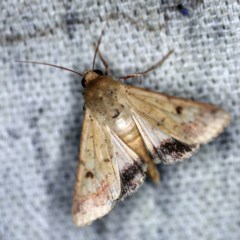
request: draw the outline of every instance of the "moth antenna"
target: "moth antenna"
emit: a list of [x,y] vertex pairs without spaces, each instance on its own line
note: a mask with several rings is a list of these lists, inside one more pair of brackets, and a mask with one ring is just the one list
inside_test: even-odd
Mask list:
[[170,50],[161,60],[148,69],[142,72],[131,74],[130,74],[126,76],[120,77],[120,80],[125,80],[130,78],[137,77],[144,75],[160,66],[161,66],[174,51],[175,50]]
[[61,69],[61,70],[65,70],[71,72],[72,72],[81,76],[84,77],[84,75],[82,73],[75,71],[71,69],[66,68],[61,66],[47,63],[42,62],[30,61],[15,61],[17,62],[24,63],[37,64],[41,65],[45,65]]
[[94,55],[92,67],[92,70],[94,70],[96,58],[100,44],[104,33],[105,29],[107,23],[106,23],[102,30],[99,38],[97,42]]

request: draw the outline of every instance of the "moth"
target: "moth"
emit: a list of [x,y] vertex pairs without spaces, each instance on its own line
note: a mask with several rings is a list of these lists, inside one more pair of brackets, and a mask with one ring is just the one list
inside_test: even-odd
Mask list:
[[[155,182],[159,182],[159,173],[156,167],[156,163],[172,164],[188,158],[197,151],[200,145],[208,142],[220,134],[227,125],[230,118],[229,114],[220,108],[210,104],[196,102],[177,97],[173,97],[160,93],[122,83],[125,79],[142,76],[161,65],[174,51],[171,51],[160,61],[145,71],[125,76],[118,80],[108,74],[108,64],[98,49],[103,35],[103,30],[96,45],[92,68],[86,70],[82,73],[56,65],[37,62],[27,62],[47,65],[74,72],[82,77],[82,84],[84,88],[84,115],[81,138],[80,151],[72,210],[73,221],[78,226],[85,226],[109,213],[116,203],[137,190],[143,184],[146,174]],[[95,69],[95,61],[97,54],[105,67],[105,72]]]

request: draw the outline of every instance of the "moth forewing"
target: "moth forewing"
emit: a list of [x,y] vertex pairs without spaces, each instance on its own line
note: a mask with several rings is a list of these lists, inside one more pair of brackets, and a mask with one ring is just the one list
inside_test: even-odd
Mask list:
[[172,137],[179,141],[189,145],[196,144],[205,144],[221,133],[228,124],[230,120],[230,115],[222,109],[210,104],[197,102],[180,98],[174,97],[132,86],[128,86],[128,90],[129,94],[127,96],[131,107],[135,109],[142,118],[146,120],[149,124],[163,132],[163,133]]
[[87,108],[86,110],[83,125],[81,141],[81,146],[78,167],[72,211],[73,219],[74,223],[79,226],[84,226],[89,224],[94,220],[103,216],[111,210],[115,202],[119,197],[121,193],[121,185],[117,162],[111,159],[113,154],[111,145],[109,141],[109,136],[106,136],[107,134],[91,115]]

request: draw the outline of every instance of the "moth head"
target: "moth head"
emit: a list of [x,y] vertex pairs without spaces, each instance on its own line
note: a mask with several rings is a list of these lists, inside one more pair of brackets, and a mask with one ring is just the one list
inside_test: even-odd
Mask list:
[[103,72],[100,70],[94,69],[96,70],[88,69],[83,73],[82,84],[82,85],[85,89],[89,83],[90,82],[98,78],[98,77],[103,75]]

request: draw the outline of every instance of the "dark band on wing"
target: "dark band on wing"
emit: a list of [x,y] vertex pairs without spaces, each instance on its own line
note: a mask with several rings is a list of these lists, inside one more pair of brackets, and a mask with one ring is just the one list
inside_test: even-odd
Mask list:
[[143,182],[145,178],[145,172],[144,174],[142,167],[138,165],[140,164],[135,163],[127,167],[122,170],[120,175],[121,175],[122,190],[120,198],[123,198],[129,195],[133,192],[137,190],[137,189]]
[[171,139],[167,139],[161,142],[158,148],[156,149],[159,157],[161,161],[162,162],[166,164],[170,164],[180,160],[183,160],[190,157],[194,151],[195,152],[198,148],[198,145],[194,144],[190,145],[187,145],[178,141],[174,139],[170,138]]

